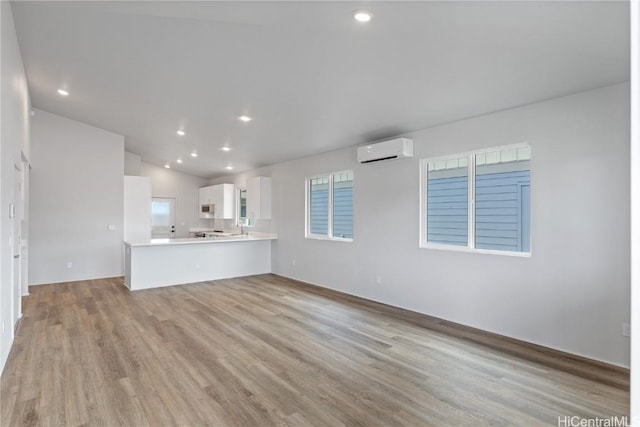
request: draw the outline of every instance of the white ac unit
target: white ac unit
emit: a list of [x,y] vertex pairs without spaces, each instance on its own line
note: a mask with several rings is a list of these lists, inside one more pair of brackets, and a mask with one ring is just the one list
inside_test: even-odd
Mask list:
[[406,138],[397,138],[391,140],[362,146],[357,148],[357,156],[358,162],[363,164],[385,160],[402,158],[413,157],[413,140]]

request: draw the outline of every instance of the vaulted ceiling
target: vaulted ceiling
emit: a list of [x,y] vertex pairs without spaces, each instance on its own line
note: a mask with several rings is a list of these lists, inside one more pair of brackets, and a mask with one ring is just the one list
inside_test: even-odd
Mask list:
[[[174,169],[207,178],[243,170],[375,140],[460,119],[629,80],[629,19],[627,2],[480,2],[396,2],[201,2],[157,2],[12,2],[14,17],[34,107],[75,119],[125,136],[127,150],[141,155],[144,161],[160,165],[169,162]],[[368,24],[355,22],[352,11],[364,8],[375,15]],[[254,118],[248,124],[237,120],[241,114]],[[68,89],[69,96],[59,96],[58,88]],[[226,145],[232,149],[226,153],[220,149]],[[185,136],[175,134],[183,128]]]

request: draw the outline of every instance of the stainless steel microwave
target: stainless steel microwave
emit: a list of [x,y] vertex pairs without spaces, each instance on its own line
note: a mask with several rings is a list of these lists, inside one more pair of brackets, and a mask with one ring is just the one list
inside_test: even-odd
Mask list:
[[200,210],[200,217],[203,218],[214,218],[215,206],[214,204],[204,204],[206,205],[201,205]]

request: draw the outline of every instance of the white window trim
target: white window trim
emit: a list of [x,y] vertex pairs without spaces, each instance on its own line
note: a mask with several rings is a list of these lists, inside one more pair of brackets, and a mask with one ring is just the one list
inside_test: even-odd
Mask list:
[[[333,185],[334,175],[342,173],[351,173],[353,177],[353,170],[350,169],[346,170],[337,171],[310,176],[305,179],[305,238],[309,239],[345,242],[353,242],[354,238],[333,237]],[[328,209],[328,235],[321,235],[310,233],[310,184],[312,180],[319,178],[329,178]],[[353,229],[351,233],[355,233]]]
[[[527,148],[531,148],[530,143],[524,142],[522,143],[498,146],[475,150],[457,154],[420,159],[419,210],[420,219],[419,248],[483,254],[499,255],[517,257],[530,258],[533,252],[533,242],[530,237],[530,252],[504,251],[500,250],[482,249],[475,248],[475,156],[480,153],[510,149]],[[459,159],[466,157],[468,160],[467,167],[470,172],[468,178],[468,239],[467,246],[462,246],[431,242],[427,241],[428,232],[427,227],[428,227],[426,214],[427,208],[426,204],[428,199],[427,192],[428,164],[438,160]]]

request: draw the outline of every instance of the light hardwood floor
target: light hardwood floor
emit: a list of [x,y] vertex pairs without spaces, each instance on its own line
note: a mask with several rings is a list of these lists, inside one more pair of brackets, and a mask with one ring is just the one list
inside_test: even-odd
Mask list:
[[23,320],[1,381],[1,426],[53,425],[198,426],[205,425],[228,426],[407,426],[558,425],[558,416],[603,417],[628,414],[628,371],[582,361],[551,351],[416,314],[313,287],[272,275],[265,275],[129,293],[119,278],[32,287],[30,296],[25,299]]

